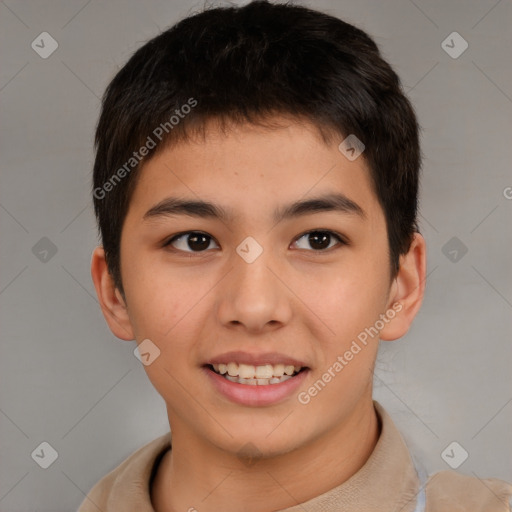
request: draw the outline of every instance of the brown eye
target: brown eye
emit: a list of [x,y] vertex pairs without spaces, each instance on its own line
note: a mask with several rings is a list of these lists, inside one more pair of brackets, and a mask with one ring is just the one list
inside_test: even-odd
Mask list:
[[331,248],[336,244],[330,244],[336,241],[341,244],[345,244],[345,242],[340,236],[335,233],[331,231],[327,231],[315,230],[316,231],[311,231],[302,235],[295,243],[296,246],[301,249],[310,249],[306,246],[299,246],[300,241],[304,239],[307,245],[315,251],[322,251]]
[[186,252],[202,252],[208,249],[213,239],[212,237],[204,233],[198,232],[188,232],[186,233],[182,233],[170,239],[165,245],[166,246],[172,245],[172,247],[178,250]]

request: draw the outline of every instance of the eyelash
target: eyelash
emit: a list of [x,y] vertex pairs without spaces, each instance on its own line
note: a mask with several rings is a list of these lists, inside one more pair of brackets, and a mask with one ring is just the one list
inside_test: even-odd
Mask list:
[[[217,245],[220,245],[212,236],[200,231],[185,231],[177,234],[166,240],[163,244],[163,248],[170,248],[174,252],[178,252],[190,254],[199,254],[207,252],[208,249],[200,251],[186,251],[172,247],[171,244],[181,238],[194,234],[199,235],[203,235],[211,240],[214,240]],[[336,232],[329,230],[315,229],[302,233],[301,235],[297,236],[293,243],[294,243],[304,237],[313,233],[323,234],[327,234],[332,237],[333,237],[338,241],[340,246],[345,246],[349,245],[348,240],[342,235]],[[324,253],[337,246],[332,246],[324,249],[299,249],[315,253]]]

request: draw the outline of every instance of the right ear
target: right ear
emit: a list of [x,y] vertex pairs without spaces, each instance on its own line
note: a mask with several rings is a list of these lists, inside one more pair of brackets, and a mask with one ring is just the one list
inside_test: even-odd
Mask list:
[[91,262],[91,274],[102,311],[105,318],[110,329],[115,336],[123,340],[129,341],[134,340],[133,330],[130,321],[126,304],[119,290],[115,287],[114,282],[107,266],[104,248],[98,245],[93,252]]

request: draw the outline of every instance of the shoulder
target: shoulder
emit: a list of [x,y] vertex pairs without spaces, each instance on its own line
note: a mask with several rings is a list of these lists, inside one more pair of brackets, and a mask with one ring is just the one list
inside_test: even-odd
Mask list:
[[428,479],[426,487],[426,512],[511,512],[509,501],[512,495],[512,485],[502,480],[491,478],[486,479],[460,474],[454,471],[449,470],[436,473]]
[[104,512],[114,512],[118,510],[143,512],[152,510],[150,496],[150,483],[155,467],[162,456],[170,447],[170,432],[140,448],[132,454],[95,484],[89,492],[79,507],[78,512],[97,512],[99,508]]

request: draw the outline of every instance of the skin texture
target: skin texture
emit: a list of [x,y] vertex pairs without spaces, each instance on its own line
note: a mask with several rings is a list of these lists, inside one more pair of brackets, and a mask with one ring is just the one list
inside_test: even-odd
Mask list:
[[[379,426],[372,403],[372,375],[379,339],[393,340],[405,335],[422,302],[425,276],[425,241],[417,233],[407,255],[402,256],[399,275],[391,281],[385,218],[373,189],[363,156],[351,162],[337,149],[341,139],[326,145],[313,125],[276,117],[279,127],[268,128],[246,124],[231,127],[224,134],[212,124],[205,139],[189,140],[163,150],[144,166],[127,214],[121,238],[121,273],[126,299],[114,287],[100,246],[92,254],[92,275],[103,312],[112,332],[121,339],[141,341],[148,338],[162,351],[153,363],[144,367],[151,382],[166,402],[174,447],[161,461],[152,491],[154,506],[158,512],[196,509],[202,512],[217,510],[259,512],[290,507],[325,492],[347,480],[365,464],[379,437]],[[250,406],[233,403],[213,388],[202,367],[209,359],[233,350],[257,354],[274,351],[301,360],[310,370],[300,388],[285,400],[271,406]],[[322,211],[274,223],[273,210],[293,202],[332,192],[341,192],[364,209],[365,218],[350,212]],[[353,340],[399,302],[400,310],[307,405],[299,402],[297,394],[310,388],[350,347]],[[213,202],[234,212],[233,219],[225,220],[178,215],[143,220],[145,212],[169,196]],[[164,248],[165,241],[183,231],[200,231],[212,237],[206,251],[192,252],[185,237]],[[264,250],[250,265],[235,250],[247,236],[252,236]],[[331,231],[344,236],[349,245],[340,244],[333,234],[320,251],[303,233],[316,230]],[[246,461],[238,452],[249,442],[258,458]]]

